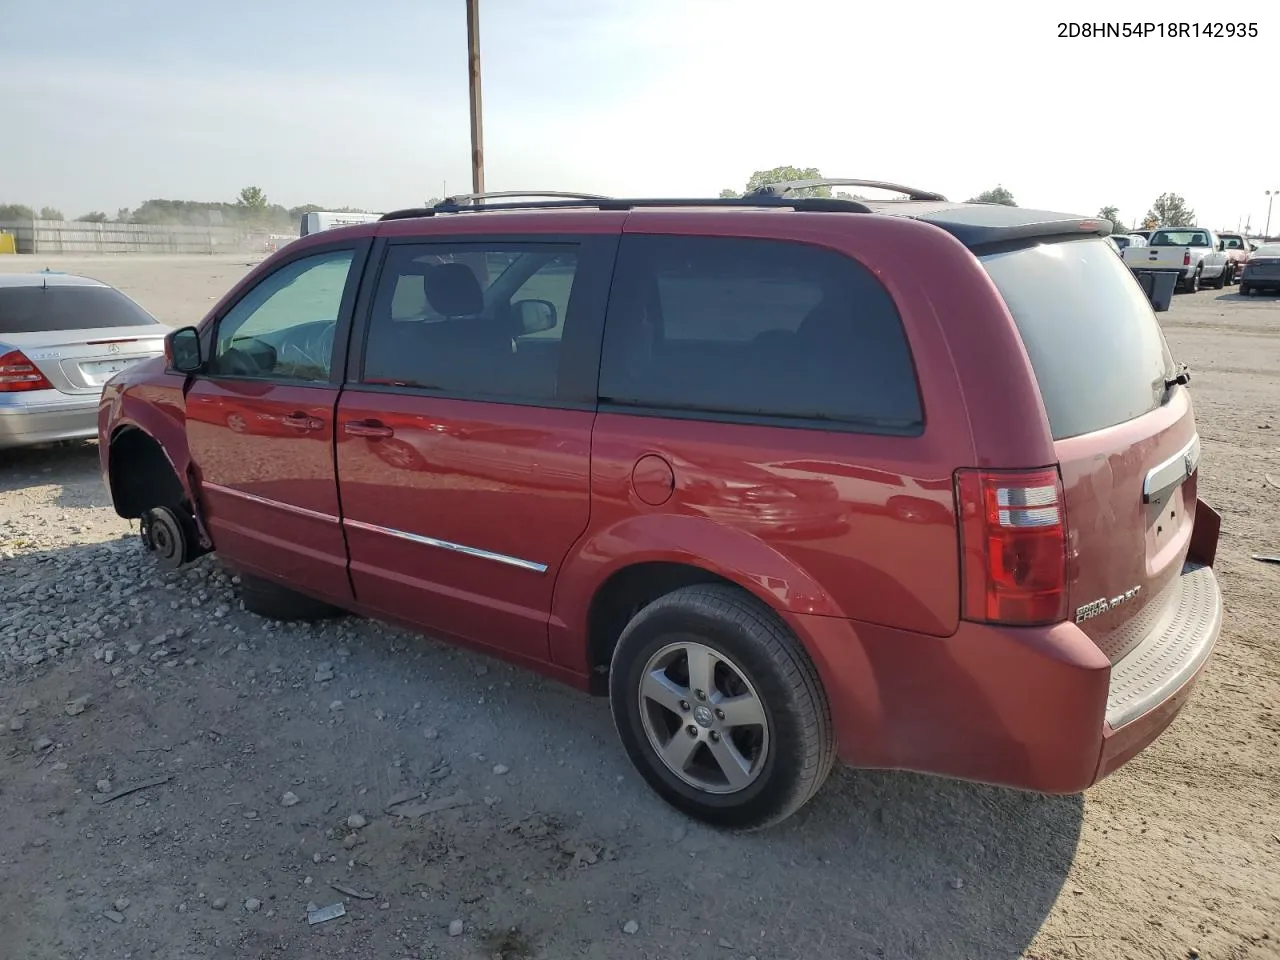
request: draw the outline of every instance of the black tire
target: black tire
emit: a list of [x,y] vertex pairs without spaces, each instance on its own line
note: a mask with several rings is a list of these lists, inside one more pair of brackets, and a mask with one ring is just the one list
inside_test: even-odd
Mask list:
[[1228,269],[1225,265],[1223,269],[1219,274],[1212,284],[1213,289],[1222,290],[1226,285],[1228,277],[1227,271]]
[[[744,830],[759,829],[782,821],[802,807],[825,782],[835,759],[835,739],[829,704],[815,666],[792,633],[772,610],[741,590],[724,584],[683,587],[654,601],[640,611],[623,631],[613,654],[610,679],[610,701],[616,728],[630,759],[647,782],[665,801],[693,818],[718,826]],[[651,659],[676,642],[692,641],[729,660],[726,669],[741,671],[763,709],[767,744],[753,765],[758,770],[748,785],[734,792],[710,793],[681,779],[660,757],[646,730],[641,710],[654,708],[641,702],[640,682]],[[677,720],[671,739],[697,728],[681,725],[693,716]]]
[[1239,288],[1239,292],[1241,296],[1247,297],[1251,295],[1253,291],[1251,286],[1249,284],[1242,282]]
[[1187,280],[1184,286],[1185,292],[1190,293],[1195,293],[1199,292],[1201,284],[1201,268],[1197,267],[1191,278]]
[[1227,283],[1229,285],[1234,285],[1239,281],[1237,276],[1238,270],[1236,264],[1233,262],[1230,266],[1228,274]]
[[239,595],[247,611],[268,619],[283,621],[313,621],[333,618],[344,614],[340,609],[270,581],[241,572],[240,576]]

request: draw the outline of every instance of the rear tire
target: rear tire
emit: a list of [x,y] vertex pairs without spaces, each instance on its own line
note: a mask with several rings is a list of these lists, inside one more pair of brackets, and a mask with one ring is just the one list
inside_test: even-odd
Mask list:
[[1252,287],[1249,284],[1242,282],[1239,288],[1239,292],[1241,296],[1247,297],[1251,295],[1253,291]]
[[270,581],[249,574],[239,573],[240,583],[239,595],[247,611],[268,619],[283,621],[312,621],[334,618],[343,614],[342,610]]
[[1199,292],[1201,284],[1201,268],[1197,267],[1191,278],[1186,281],[1184,285],[1185,292],[1193,294]]
[[716,826],[747,830],[771,826],[796,812],[817,792],[829,774],[835,758],[835,739],[828,701],[814,665],[793,634],[771,609],[737,588],[719,584],[683,587],[644,607],[625,628],[613,654],[610,678],[610,705],[621,741],[637,770],[665,801],[692,817]]
[[1228,277],[1227,269],[1224,265],[1224,268],[1213,282],[1212,287],[1219,290],[1223,289],[1226,285]]

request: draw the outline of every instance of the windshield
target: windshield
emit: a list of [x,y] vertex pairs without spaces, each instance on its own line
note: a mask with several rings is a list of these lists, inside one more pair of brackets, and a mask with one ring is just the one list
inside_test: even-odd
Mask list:
[[1097,238],[1035,245],[981,257],[982,262],[999,289],[1017,325],[1033,367],[1055,440],[1090,433],[1136,418],[1160,406],[1166,394],[1165,384],[1174,364],[1149,301],[1130,271],[1108,248],[1105,241]]
[[1263,258],[1280,257],[1280,244],[1269,244],[1258,247],[1252,254],[1252,258]]
[[1208,235],[1205,231],[1195,230],[1160,230],[1153,235],[1150,241],[1151,245],[1206,247],[1210,245]]
[[125,295],[110,287],[59,285],[0,286],[0,334],[30,333],[150,325],[160,325],[158,321]]
[[1242,249],[1245,243],[1241,237],[1234,235],[1220,235],[1225,249]]

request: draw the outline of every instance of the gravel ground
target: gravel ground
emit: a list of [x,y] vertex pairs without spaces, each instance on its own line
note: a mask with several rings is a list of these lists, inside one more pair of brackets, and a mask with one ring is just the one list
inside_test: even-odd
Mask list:
[[[103,957],[599,958],[1143,958],[1280,956],[1280,672],[1273,625],[1280,568],[1250,560],[1250,553],[1280,553],[1280,301],[1208,291],[1179,298],[1163,320],[1177,357],[1190,363],[1205,453],[1202,489],[1225,517],[1219,566],[1228,614],[1219,653],[1187,710],[1152,749],[1083,796],[1042,797],[912,775],[839,771],[803,813],[765,835],[727,836],[683,820],[645,790],[617,745],[605,704],[494,661],[369,621],[346,619],[308,628],[278,627],[238,609],[231,580],[212,557],[178,573],[160,574],[141,553],[130,525],[110,512],[92,444],[4,453],[0,474],[0,960]],[[49,267],[91,274],[118,285],[168,322],[191,322],[246,268],[247,258],[127,258],[95,260],[0,258],[0,270]],[[308,925],[308,907],[343,904],[344,916]]]

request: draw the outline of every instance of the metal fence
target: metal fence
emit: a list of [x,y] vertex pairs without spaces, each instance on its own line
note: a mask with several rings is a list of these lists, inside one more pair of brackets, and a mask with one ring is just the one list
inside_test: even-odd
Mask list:
[[111,254],[115,253],[188,254],[244,253],[265,251],[268,246],[270,234],[231,227],[215,227],[38,220],[0,222],[0,230],[13,234],[18,254]]

